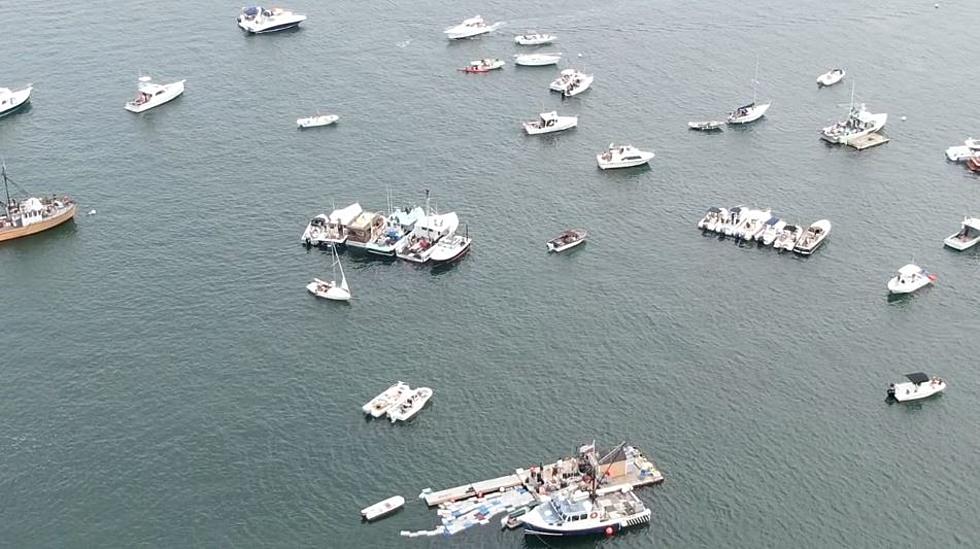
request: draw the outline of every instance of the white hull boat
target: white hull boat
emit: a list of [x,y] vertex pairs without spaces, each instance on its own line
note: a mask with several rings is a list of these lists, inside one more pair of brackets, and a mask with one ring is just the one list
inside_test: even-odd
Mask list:
[[841,82],[846,74],[846,70],[842,68],[835,68],[817,77],[817,82],[818,86],[823,87],[831,86]]
[[767,246],[773,245],[778,237],[786,226],[786,222],[778,218],[771,218],[767,223],[766,228],[758,235],[757,240]]
[[594,75],[579,73],[565,88],[562,92],[564,97],[571,97],[576,96],[588,90],[591,86],[594,80]]
[[545,45],[553,43],[558,38],[554,35],[543,33],[532,33],[515,36],[514,40],[517,45],[530,46]]
[[771,218],[771,210],[750,210],[749,214],[745,216],[742,222],[737,226],[733,232],[733,236],[738,239],[750,240],[759,229],[763,228],[763,224]]
[[831,224],[827,219],[815,221],[803,234],[797,242],[794,251],[801,255],[810,255],[818,249],[830,234],[831,230]]
[[452,234],[440,239],[438,243],[433,247],[430,259],[433,263],[449,263],[457,260],[463,257],[469,250],[472,243],[472,238],[465,235]]
[[[334,274],[334,280],[326,281],[316,278],[307,285],[307,290],[312,294],[319,298],[335,301],[350,301],[351,297],[351,293],[338,255],[335,247],[332,249]],[[336,269],[339,268],[341,276],[339,285],[336,280]]]
[[965,145],[958,146],[952,146],[946,149],[945,154],[947,159],[953,162],[964,162],[969,159],[980,153],[980,151],[976,151]]
[[492,32],[503,23],[498,22],[491,25],[487,25],[481,16],[477,16],[467,19],[455,26],[446,29],[444,32],[448,39],[455,40],[469,38]]
[[870,113],[864,104],[860,104],[858,107],[850,109],[847,119],[838,122],[821,130],[821,138],[831,143],[844,144],[878,131],[884,127],[887,121],[888,113]]
[[370,415],[375,418],[382,417],[394,406],[406,397],[412,389],[408,385],[400,381],[391,386],[368,402],[362,406],[362,411],[366,414]]
[[11,90],[7,88],[0,88],[0,117],[13,113],[25,105],[29,103],[33,88],[31,84],[21,90]]
[[590,494],[582,492],[569,492],[570,488],[555,494],[549,500],[542,503],[522,517],[525,535],[545,537],[598,536],[604,535],[608,532],[616,533],[626,528],[648,523],[652,513],[632,491],[628,486],[614,491]]
[[604,152],[596,156],[597,163],[599,168],[604,170],[609,169],[628,168],[647,164],[655,157],[655,153],[646,151],[639,150],[631,145],[620,145],[610,144],[609,148]]
[[364,249],[379,236],[386,226],[386,219],[382,212],[370,212],[364,211],[348,225],[346,245],[350,248],[359,249]]
[[890,384],[887,392],[888,396],[893,398],[899,402],[905,402],[923,399],[944,392],[947,386],[946,382],[941,378],[933,376],[931,378],[923,373],[919,372],[905,375],[909,382]]
[[935,275],[930,273],[918,266],[913,264],[909,264],[900,268],[895,276],[888,281],[887,287],[890,294],[907,294],[912,293],[933,283],[936,279]]
[[441,215],[431,214],[418,222],[410,235],[401,242],[396,250],[396,256],[407,261],[418,263],[425,263],[430,259],[436,244],[447,235],[455,233],[459,223],[457,214],[453,212]]
[[773,244],[773,248],[779,250],[792,251],[795,247],[797,242],[803,234],[804,230],[801,226],[791,225],[786,225]]
[[238,26],[247,33],[258,34],[277,32],[295,28],[308,18],[304,15],[298,14],[291,11],[278,8],[263,8],[259,6],[244,7],[237,19]]
[[319,214],[311,220],[301,237],[301,242],[308,246],[320,246],[324,241],[327,226],[329,222],[328,216],[324,214]]
[[723,208],[711,207],[701,219],[697,222],[697,228],[703,230],[713,230],[713,228],[720,220],[723,214]]
[[728,218],[721,225],[719,232],[727,236],[733,236],[736,229],[744,220],[745,218],[751,210],[743,206],[738,206],[730,209]]
[[559,53],[548,53],[520,54],[514,55],[515,63],[516,65],[525,66],[547,66],[556,64],[560,61],[562,53],[558,52]]
[[980,218],[975,218],[965,217],[961,225],[961,230],[945,239],[944,244],[949,247],[961,251],[967,250],[980,242]]
[[571,249],[584,243],[587,238],[587,232],[583,229],[570,229],[565,231],[556,237],[550,240],[546,243],[548,251],[558,253]]
[[689,129],[707,132],[714,131],[719,131],[723,129],[725,123],[721,121],[709,120],[705,121],[694,121],[688,122]]
[[184,91],[184,86],[185,80],[182,80],[167,84],[157,84],[152,82],[150,76],[143,76],[139,78],[138,91],[135,99],[126,103],[123,107],[130,112],[139,113],[164,104],[180,96]]
[[380,256],[393,257],[399,244],[412,232],[417,222],[425,217],[425,211],[421,207],[407,208],[392,211],[389,204],[390,212],[386,219],[385,227],[376,238],[365,246],[367,252]]
[[570,129],[577,126],[578,117],[574,116],[559,116],[556,111],[545,113],[541,113],[538,120],[530,122],[523,122],[522,124],[527,135],[537,135],[551,133]]
[[401,496],[394,496],[365,508],[360,511],[363,519],[369,522],[385,517],[395,512],[404,506],[406,500]]
[[396,406],[390,409],[387,414],[392,423],[399,421],[407,421],[416,415],[426,404],[432,396],[433,392],[431,388],[425,387],[421,387],[410,392],[407,397]]
[[728,114],[727,122],[734,125],[751,123],[756,121],[763,117],[771,106],[771,103],[755,104],[757,103],[752,103],[739,107]]
[[298,128],[308,128],[325,126],[333,124],[339,120],[339,116],[332,114],[321,115],[317,115],[303,118],[298,118],[296,121]]

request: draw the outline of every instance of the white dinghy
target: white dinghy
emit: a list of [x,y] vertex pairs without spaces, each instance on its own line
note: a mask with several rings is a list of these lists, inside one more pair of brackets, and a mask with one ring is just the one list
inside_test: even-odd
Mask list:
[[425,387],[421,387],[410,392],[407,397],[396,406],[392,408],[387,412],[388,416],[392,423],[409,420],[421,410],[432,396],[433,392],[431,388]]
[[890,294],[907,294],[912,293],[934,282],[937,276],[914,264],[907,264],[899,269],[897,274],[887,282],[887,287]]
[[362,406],[362,412],[376,418],[383,416],[394,406],[409,394],[411,390],[410,386],[400,381],[391,386],[368,402]]
[[819,87],[825,87],[834,85],[842,81],[846,74],[846,70],[842,68],[835,68],[817,77],[817,83]]
[[560,116],[555,110],[547,113],[539,113],[539,120],[522,123],[524,129],[528,135],[537,135],[556,132],[570,129],[577,126],[578,116]]
[[962,222],[960,231],[948,237],[944,240],[944,245],[962,252],[980,243],[980,218],[972,217],[965,217]]
[[350,301],[351,297],[351,293],[338,255],[335,247],[331,247],[334,260],[333,265],[335,272],[338,267],[341,274],[341,280],[338,285],[335,273],[333,281],[326,281],[316,278],[310,283],[307,286],[308,291],[317,297],[334,301]]
[[514,54],[515,64],[521,66],[544,66],[555,65],[560,61],[562,54],[559,52],[555,53],[545,53],[523,54]]
[[890,384],[887,392],[888,396],[893,398],[899,402],[904,402],[923,399],[942,392],[946,389],[947,385],[943,379],[935,376],[931,377],[921,372],[906,374],[907,382],[896,383]]
[[529,33],[526,34],[515,36],[514,40],[516,44],[526,46],[531,46],[551,44],[553,42],[558,38],[554,35],[545,33]]
[[296,121],[298,128],[306,128],[326,126],[334,123],[339,120],[339,116],[334,114],[329,114],[321,115],[318,113],[317,115],[308,117],[298,118]]
[[369,522],[385,517],[393,513],[403,507],[405,503],[404,497],[400,496],[394,496],[360,510],[363,519]]

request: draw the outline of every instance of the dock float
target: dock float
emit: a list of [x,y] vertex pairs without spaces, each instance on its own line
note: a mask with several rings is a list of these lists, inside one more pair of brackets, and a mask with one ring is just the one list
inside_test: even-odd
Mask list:
[[857,150],[863,150],[886,143],[891,140],[882,134],[876,133],[870,133],[870,134],[848,141],[847,144]]
[[516,473],[509,475],[437,491],[423,491],[420,496],[430,508],[445,503],[476,496],[522,485],[524,480]]

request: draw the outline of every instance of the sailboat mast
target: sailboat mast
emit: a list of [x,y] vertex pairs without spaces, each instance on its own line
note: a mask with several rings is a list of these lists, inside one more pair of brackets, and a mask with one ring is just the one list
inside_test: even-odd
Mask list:
[[758,55],[757,57],[755,70],[755,74],[753,80],[753,105],[756,101],[756,95],[757,97],[756,87],[758,79],[759,61]]
[[0,177],[2,177],[5,193],[5,201],[4,205],[9,208],[10,202],[11,204],[8,185],[8,181],[5,168],[5,162],[0,162]]
[[425,189],[425,194],[426,214],[427,216],[431,215],[430,200],[430,191],[429,189]]

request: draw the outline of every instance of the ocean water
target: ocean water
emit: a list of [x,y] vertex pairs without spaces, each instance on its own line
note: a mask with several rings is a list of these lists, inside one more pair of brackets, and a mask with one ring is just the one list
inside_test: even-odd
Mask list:
[[[12,179],[34,192],[69,192],[84,212],[72,225],[0,246],[4,314],[0,323],[0,545],[15,547],[514,547],[542,545],[491,525],[445,538],[401,539],[398,531],[433,528],[438,518],[415,494],[501,475],[520,466],[561,457],[593,439],[607,447],[625,439],[646,451],[668,480],[638,493],[655,512],[651,525],[607,540],[580,540],[575,547],[972,547],[980,544],[977,516],[980,376],[976,371],[980,252],[955,253],[941,246],[965,214],[979,215],[980,180],[942,156],[943,149],[980,132],[972,52],[980,4],[964,1],[802,1],[571,2],[535,5],[519,2],[293,2],[287,6],[310,16],[300,31],[247,37],[234,26],[238,4],[133,1],[93,4],[29,0],[0,7],[5,54],[0,86],[36,85],[31,108],[0,120],[0,150]],[[383,210],[388,192],[401,204],[420,202],[427,188],[440,211],[456,211],[475,242],[468,258],[444,269],[342,256],[355,300],[348,306],[314,300],[303,288],[312,277],[330,274],[330,254],[298,245],[309,217],[352,202]],[[759,205],[800,223],[830,218],[834,231],[819,253],[804,259],[702,235],[693,226],[708,206]],[[532,29],[556,32],[563,65],[595,73],[593,89],[567,101],[546,90],[558,70],[517,67],[471,76],[454,69],[483,56],[511,59],[514,34]],[[816,130],[846,113],[851,83],[872,112],[889,112],[888,144],[862,152],[824,145]],[[359,406],[396,379],[436,390],[429,407],[407,425],[364,420]],[[714,118],[751,99],[758,58],[757,97],[774,101],[764,121],[711,136],[686,130],[687,120]],[[918,405],[886,405],[885,386],[919,369],[949,379],[949,393]],[[122,110],[141,72],[162,81],[188,79],[184,97],[139,116]],[[908,299],[887,300],[885,282],[899,266],[914,261],[939,275],[938,285]],[[658,154],[649,168],[602,173],[593,158],[611,141],[632,143]],[[580,116],[579,128],[549,137],[524,137],[518,122],[553,109]],[[474,13],[508,24],[490,36],[449,44],[440,31]],[[572,254],[547,255],[543,242],[571,225],[589,229],[590,241]],[[395,493],[409,500],[403,512],[375,524],[361,524],[357,510]],[[342,116],[335,127],[298,132],[294,120],[318,110]],[[849,69],[845,84],[818,91],[814,77],[838,64]]]

